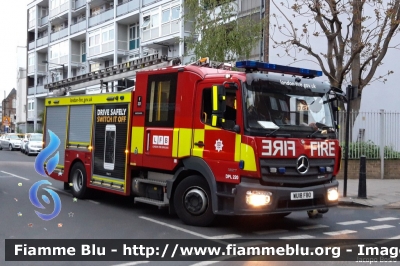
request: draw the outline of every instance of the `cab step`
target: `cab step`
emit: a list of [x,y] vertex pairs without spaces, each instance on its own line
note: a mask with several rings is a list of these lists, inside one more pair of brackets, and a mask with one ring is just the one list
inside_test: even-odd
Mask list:
[[139,202],[140,202],[156,206],[160,208],[168,207],[169,205],[169,203],[162,201],[157,200],[144,197],[135,197],[134,199],[134,203]]

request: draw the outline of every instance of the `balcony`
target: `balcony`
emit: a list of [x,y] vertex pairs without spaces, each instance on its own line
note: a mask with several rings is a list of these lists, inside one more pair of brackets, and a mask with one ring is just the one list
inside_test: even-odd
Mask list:
[[38,22],[39,26],[43,26],[47,25],[49,20],[47,19],[50,17],[46,16],[41,18],[40,18]]
[[83,30],[86,29],[86,20],[84,20],[75,24],[71,25],[71,34],[74,34],[75,33]]
[[28,46],[28,50],[31,50],[35,48],[35,42],[33,41],[29,43]]
[[35,20],[36,19],[33,19],[29,21],[28,25],[28,29],[34,27],[36,25]]
[[114,18],[114,8],[107,10],[104,12],[97,15],[93,16],[89,18],[89,27],[91,27],[102,23],[112,19]]
[[31,74],[33,74],[35,69],[34,65],[29,65],[28,68],[28,75]]
[[36,93],[38,94],[42,93],[46,93],[49,91],[44,89],[44,85],[37,85],[36,89]]
[[74,1],[72,0],[72,9],[75,10],[80,8],[86,5],[86,0],[78,0]]
[[42,64],[38,64],[37,67],[37,74],[41,74],[44,75],[46,74],[46,65]]
[[170,22],[164,23],[161,26],[161,35],[164,36],[175,33],[178,33],[180,28],[179,21],[180,20],[175,20]]
[[139,1],[131,0],[129,2],[125,2],[117,6],[117,17],[128,13],[139,8]]
[[32,87],[28,87],[28,90],[27,95],[35,95],[35,87],[34,86]]
[[68,29],[66,28],[64,29],[63,29],[57,32],[51,34],[50,37],[50,42],[52,42],[56,40],[60,39],[68,35]]
[[48,43],[48,36],[44,36],[46,37],[43,37],[39,39],[37,39],[36,46],[39,47],[45,45],[49,44]]
[[49,17],[52,18],[57,15],[68,10],[68,2],[67,2],[63,4],[62,5],[55,8],[51,10],[50,9],[50,13]]
[[71,57],[71,63],[80,64],[81,56],[76,54],[72,54]]

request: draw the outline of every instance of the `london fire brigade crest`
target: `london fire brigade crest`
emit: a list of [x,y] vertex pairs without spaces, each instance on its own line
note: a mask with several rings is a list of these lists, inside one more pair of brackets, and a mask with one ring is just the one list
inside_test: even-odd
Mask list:
[[222,151],[223,146],[224,146],[222,142],[222,140],[218,139],[215,144],[215,147],[218,152]]

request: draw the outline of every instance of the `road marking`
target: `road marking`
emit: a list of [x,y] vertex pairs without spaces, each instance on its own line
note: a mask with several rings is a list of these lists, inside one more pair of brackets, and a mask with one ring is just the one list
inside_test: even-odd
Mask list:
[[89,202],[96,204],[100,204],[101,203],[96,201],[90,200],[86,200]]
[[224,244],[228,244],[227,242],[221,241],[217,241],[219,240],[215,237],[219,237],[222,239],[226,239],[227,237],[225,236],[229,236],[231,238],[235,238],[242,237],[239,235],[232,234],[228,235],[214,236],[208,236],[189,230],[176,226],[165,223],[154,219],[142,216],[139,216],[139,218],[149,221],[168,227],[187,233],[193,235],[206,239],[214,240],[217,242],[223,243]]
[[336,224],[345,225],[352,225],[356,224],[367,223],[367,221],[357,220],[353,220],[355,221],[340,222]]
[[151,261],[135,261],[137,262],[132,262],[120,264],[116,264],[112,266],[130,266],[142,264],[148,263]]
[[61,190],[51,186],[47,186],[48,188],[52,188],[51,189],[56,191],[64,195],[71,196],[73,196],[71,194],[63,190]]
[[223,235],[217,236],[209,237],[209,239],[229,239],[241,237],[240,235],[234,234],[225,234],[227,235]]
[[315,229],[326,228],[330,226],[319,224],[315,225],[305,226],[298,227],[299,229],[306,230]]
[[277,230],[270,230],[262,231],[254,232],[255,234],[260,235],[275,234],[281,233],[285,233],[289,231],[290,230],[279,229],[275,229]]
[[358,231],[350,230],[340,230],[342,231],[326,232],[324,234],[332,236],[342,235],[346,234],[355,233]]
[[394,241],[395,240],[400,239],[400,235],[396,236],[386,239],[376,242],[378,244],[383,244]]
[[293,235],[295,236],[280,237],[280,239],[308,239],[315,238],[314,236],[308,235]]
[[365,227],[365,229],[373,230],[377,230],[391,228],[396,226],[393,225],[379,225],[377,226]]
[[371,220],[378,221],[385,221],[396,220],[400,219],[400,218],[392,217],[387,217],[383,218],[379,218],[373,219]]
[[27,181],[31,179],[26,178],[16,175],[3,171],[0,172],[16,177],[24,180],[28,180]]

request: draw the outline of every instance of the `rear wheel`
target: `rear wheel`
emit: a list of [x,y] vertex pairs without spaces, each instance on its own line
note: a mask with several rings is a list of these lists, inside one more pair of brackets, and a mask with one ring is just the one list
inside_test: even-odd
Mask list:
[[183,180],[179,183],[174,194],[174,204],[176,212],[179,217],[185,224],[197,226],[207,226],[211,224],[214,220],[215,216],[212,210],[212,201],[211,196],[210,189],[207,182],[203,177],[199,176],[189,176]]
[[85,197],[87,190],[86,182],[87,178],[86,171],[82,163],[79,162],[74,164],[70,172],[70,176],[69,179],[72,184],[71,188],[73,196],[78,198],[81,199]]

